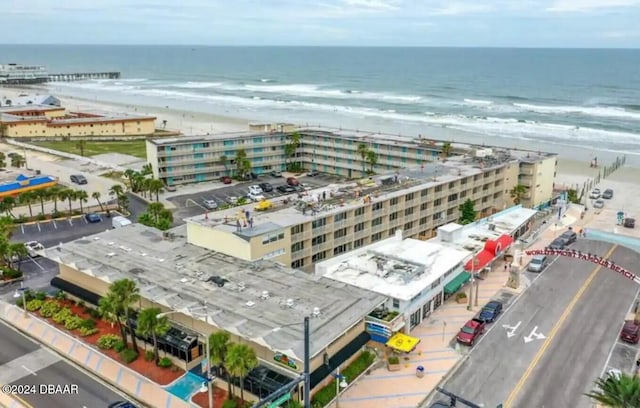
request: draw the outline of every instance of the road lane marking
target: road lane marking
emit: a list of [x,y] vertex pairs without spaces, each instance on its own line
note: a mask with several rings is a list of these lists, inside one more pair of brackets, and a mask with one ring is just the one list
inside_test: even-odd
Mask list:
[[518,322],[515,326],[503,325],[501,326],[506,329],[507,329],[507,334],[508,338],[515,336],[515,333],[521,324],[523,322],[519,321]]
[[523,337],[525,343],[528,343],[536,339],[541,340],[546,338],[544,334],[540,333],[537,333],[538,327],[539,326],[535,326],[529,335]]
[[29,259],[37,266],[43,271],[45,271],[45,268],[40,265],[33,257],[29,256]]
[[[599,264],[592,272],[573,298],[557,322],[554,326],[543,344],[510,394],[503,405],[506,408],[511,408],[517,397],[533,371],[537,366],[542,357],[550,345],[567,318],[571,313],[576,305],[595,278],[598,272],[603,268]],[[614,245],[603,258],[607,259],[618,247],[618,245]]]
[[31,375],[36,376],[37,376],[36,372],[35,372],[24,365],[20,366],[26,371],[30,373]]

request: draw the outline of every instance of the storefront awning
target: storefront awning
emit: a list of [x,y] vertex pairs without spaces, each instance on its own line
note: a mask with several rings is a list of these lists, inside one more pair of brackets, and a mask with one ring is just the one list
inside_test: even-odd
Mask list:
[[470,272],[479,272],[492,262],[513,243],[513,238],[506,234],[505,234],[494,240],[486,240],[483,250],[474,255],[474,257],[465,264],[464,269]]
[[471,274],[467,272],[462,272],[451,281],[444,286],[444,291],[446,295],[450,295],[458,291],[466,282],[470,280]]
[[400,333],[396,333],[385,345],[396,350],[402,352],[408,353],[414,350],[416,346],[420,343],[420,339]]

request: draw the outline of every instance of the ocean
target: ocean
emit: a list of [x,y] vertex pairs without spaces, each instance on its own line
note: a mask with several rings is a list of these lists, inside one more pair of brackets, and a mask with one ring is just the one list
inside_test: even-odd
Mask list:
[[2,46],[0,52],[1,61],[47,65],[49,72],[122,71],[122,79],[51,84],[53,92],[103,101],[180,109],[260,121],[269,121],[328,126],[425,137],[444,138],[456,141],[526,147],[544,150],[559,150],[579,157],[624,154],[640,157],[640,50],[403,48],[115,46]]

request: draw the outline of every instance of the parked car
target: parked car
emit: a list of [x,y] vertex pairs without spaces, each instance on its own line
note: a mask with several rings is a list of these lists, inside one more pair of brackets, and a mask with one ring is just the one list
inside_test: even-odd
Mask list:
[[177,190],[176,186],[170,185],[165,185],[164,188],[165,191],[170,192],[176,192]]
[[203,199],[202,203],[205,208],[212,210],[214,210],[218,208],[218,205],[216,201],[211,199]]
[[273,205],[271,201],[267,200],[263,200],[259,202],[254,208],[255,211],[265,211],[273,207]]
[[40,243],[36,241],[30,241],[24,243],[26,249],[28,254],[32,257],[34,258],[42,255],[41,251],[45,249],[43,245]]
[[75,174],[70,176],[70,181],[74,183],[79,185],[83,185],[88,184],[88,182],[85,176],[79,174]]
[[594,202],[593,207],[596,208],[600,209],[604,207],[605,203],[606,202],[602,199],[599,199]]
[[570,229],[566,231],[559,237],[565,240],[566,245],[569,245],[577,241],[577,234],[572,230]]
[[272,184],[264,182],[266,183],[260,183],[259,185],[261,189],[265,192],[272,192],[273,190]]
[[294,177],[288,177],[286,180],[287,184],[291,186],[298,186],[300,184],[298,180]]
[[544,255],[535,255],[531,260],[527,268],[528,271],[533,272],[542,272],[542,271],[546,266],[548,262],[548,257]]
[[549,244],[547,248],[555,250],[560,250],[565,249],[567,245],[565,240],[563,238],[559,237],[554,240]]
[[221,178],[220,176],[220,182],[222,182],[224,184],[230,184],[232,183],[232,179],[230,177],[226,176],[222,176]]
[[112,218],[112,227],[113,229],[120,228],[130,225],[132,225],[132,221],[127,218],[122,216],[117,216]]
[[640,325],[636,324],[633,320],[626,320],[620,334],[620,339],[626,342],[634,344],[638,344],[640,337]]
[[614,194],[614,191],[611,189],[606,189],[602,195],[602,198],[605,199],[612,199]]
[[228,196],[227,199],[227,203],[231,204],[232,205],[236,205],[238,202],[238,197],[234,196]]
[[590,199],[599,199],[601,195],[600,189],[599,189],[595,188],[597,189],[592,190],[589,196]]
[[249,194],[251,194],[258,195],[263,193],[263,192],[262,188],[258,185],[252,185],[248,187]]
[[479,315],[478,319],[486,323],[494,322],[501,313],[503,308],[503,304],[498,301],[490,301],[484,306]]
[[85,214],[85,218],[88,223],[94,223],[101,222],[102,220],[100,215],[95,213],[87,213],[89,214]]
[[258,202],[264,200],[266,200],[265,196],[261,194],[257,194],[249,193],[247,196],[248,199],[253,201]]
[[293,187],[288,185],[282,185],[277,187],[277,190],[282,193],[287,194],[295,192],[297,190]]
[[474,345],[476,340],[483,334],[486,326],[485,322],[479,319],[473,319],[468,321],[460,330],[456,338],[458,342],[472,346]]
[[316,170],[312,170],[306,174],[308,175],[306,176],[312,177],[320,175],[318,174],[320,173]]
[[282,173],[279,171],[273,170],[275,171],[271,171],[270,174],[273,177],[282,177]]
[[623,222],[623,226],[626,228],[631,228],[632,230],[635,226],[635,219],[633,218],[625,218]]
[[108,408],[137,408],[139,407],[130,402],[124,401],[118,401],[108,405]]

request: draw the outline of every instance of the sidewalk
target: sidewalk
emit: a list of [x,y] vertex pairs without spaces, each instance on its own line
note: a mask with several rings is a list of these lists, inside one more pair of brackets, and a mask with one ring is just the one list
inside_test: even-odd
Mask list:
[[[107,382],[115,386],[135,399],[151,407],[170,408],[187,408],[191,405],[168,392],[159,385],[102,354],[97,350],[40,319],[35,317],[30,314],[25,317],[23,310],[13,305],[0,301],[0,318],[30,337],[46,345],[61,355],[100,377]],[[25,405],[11,405],[18,408]],[[0,403],[4,403],[1,398]]]
[[[465,322],[474,317],[485,304],[499,293],[503,299],[516,297],[526,289],[530,282],[524,281],[522,275],[519,289],[512,289],[505,286],[510,274],[505,270],[503,261],[499,260],[494,264],[493,269],[479,284],[478,306],[474,305],[471,311],[467,310],[467,304],[458,304],[453,296],[443,303],[428,319],[412,330],[412,335],[422,339],[417,348],[404,359],[402,370],[390,373],[386,368],[381,368],[362,378],[341,394],[339,401],[339,408],[414,408],[422,405],[439,383],[451,372],[464,362],[468,348],[457,345],[454,337]],[[539,233],[531,237],[526,249],[542,249],[571,225],[575,228],[579,217],[578,209],[571,208],[561,220],[551,219]],[[416,378],[416,368],[419,364],[425,368],[424,378]],[[520,259],[520,268],[528,264],[530,257],[523,252]],[[462,290],[468,294],[471,285],[467,284]]]

